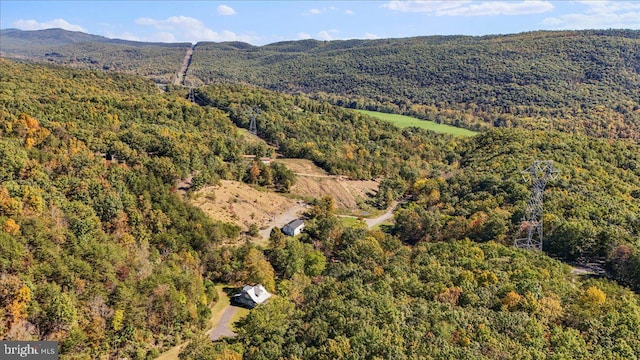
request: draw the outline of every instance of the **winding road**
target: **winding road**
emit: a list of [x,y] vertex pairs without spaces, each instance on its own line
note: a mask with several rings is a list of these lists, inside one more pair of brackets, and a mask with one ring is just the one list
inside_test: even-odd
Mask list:
[[393,217],[393,214],[399,204],[399,202],[398,201],[394,201],[391,206],[387,212],[375,218],[370,218],[372,219],[366,218],[362,220],[367,224],[367,225],[369,229],[370,229],[385,222]]

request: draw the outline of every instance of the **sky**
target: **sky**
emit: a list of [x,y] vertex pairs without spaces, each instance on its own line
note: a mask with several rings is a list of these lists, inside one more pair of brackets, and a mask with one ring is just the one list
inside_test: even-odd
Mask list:
[[313,39],[322,40],[367,39],[439,35],[475,35],[508,34],[539,30],[607,29],[611,28],[640,29],[640,1],[546,1],[538,0],[516,1],[412,1],[229,1],[58,1],[0,0],[0,29],[13,28],[28,30],[60,28],[127,40],[162,42],[239,41],[260,45],[289,40]]

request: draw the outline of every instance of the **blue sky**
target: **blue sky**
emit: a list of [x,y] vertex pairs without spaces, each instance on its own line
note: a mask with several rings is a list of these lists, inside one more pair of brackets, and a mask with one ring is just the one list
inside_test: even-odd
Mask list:
[[516,1],[239,1],[23,1],[0,0],[0,28],[15,28],[30,30],[57,27],[128,40],[171,42],[224,41],[242,41],[257,45],[261,45],[280,41],[310,38],[325,40],[404,37],[430,35],[471,35],[504,34],[538,30],[589,29],[623,28],[640,30],[640,1],[546,1],[538,0]]

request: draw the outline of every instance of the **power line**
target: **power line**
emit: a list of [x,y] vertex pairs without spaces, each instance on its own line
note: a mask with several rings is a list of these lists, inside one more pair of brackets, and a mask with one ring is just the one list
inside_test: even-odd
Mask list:
[[193,103],[195,103],[195,97],[194,88],[192,87],[190,87],[190,90],[188,94],[188,100],[192,102]]
[[542,250],[543,236],[543,199],[544,189],[548,181],[556,180],[559,170],[553,166],[553,161],[549,160],[540,161],[536,160],[529,168],[523,171],[525,178],[532,180],[532,192],[524,215],[521,223],[519,235],[526,230],[526,237],[517,238],[514,243],[514,247],[525,249],[535,249]]
[[249,133],[250,133],[253,135],[257,136],[257,131],[256,116],[261,113],[260,109],[257,107],[255,108],[254,109],[254,113],[251,118],[249,129]]

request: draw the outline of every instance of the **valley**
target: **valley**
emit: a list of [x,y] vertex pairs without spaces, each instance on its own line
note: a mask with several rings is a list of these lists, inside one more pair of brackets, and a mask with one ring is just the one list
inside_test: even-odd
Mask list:
[[[640,218],[639,68],[640,48],[636,30],[532,32],[512,35],[333,41],[302,40],[254,46],[238,42],[158,45],[109,39],[81,33],[47,30],[28,32],[2,29],[0,68],[0,339],[59,341],[61,359],[111,358],[130,359],[177,358],[183,359],[510,358],[631,358],[640,353]],[[560,175],[544,191],[544,251],[526,251],[512,247],[531,193],[521,172],[538,159],[552,160]],[[234,320],[234,338],[212,341],[207,332],[227,307],[228,296],[221,287],[240,287],[261,283],[274,297]],[[270,230],[304,215],[305,231],[294,237]],[[581,271],[566,264],[598,263],[605,274]]]

